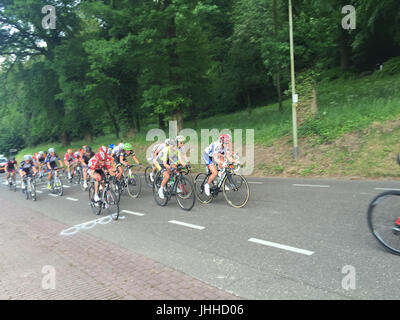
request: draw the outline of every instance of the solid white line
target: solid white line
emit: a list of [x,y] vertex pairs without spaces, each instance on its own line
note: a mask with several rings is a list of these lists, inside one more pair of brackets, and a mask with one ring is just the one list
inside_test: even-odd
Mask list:
[[58,195],[54,194],[50,194],[52,193],[48,194],[49,196],[58,197]]
[[167,221],[170,223],[184,226],[196,229],[201,230],[205,229],[205,227],[192,224],[187,223],[174,220],[169,220],[171,221]]
[[62,186],[65,188],[70,188],[72,186],[64,185]]
[[375,188],[375,190],[383,190],[386,191],[384,190],[389,191],[400,191],[400,189],[390,188]]
[[252,184],[263,184],[263,182],[258,182],[250,181],[247,183]]
[[293,186],[306,187],[316,187],[327,188],[331,186],[327,185],[315,185],[299,184],[293,184]]
[[254,238],[249,238],[248,241],[260,244],[277,248],[294,252],[306,255],[312,255],[314,252],[306,250],[293,247],[277,243],[267,241]]
[[75,201],[79,201],[79,199],[68,197],[65,198],[68,200]]
[[142,213],[134,212],[126,210],[122,210],[121,212],[134,215],[140,216],[144,216],[144,214]]

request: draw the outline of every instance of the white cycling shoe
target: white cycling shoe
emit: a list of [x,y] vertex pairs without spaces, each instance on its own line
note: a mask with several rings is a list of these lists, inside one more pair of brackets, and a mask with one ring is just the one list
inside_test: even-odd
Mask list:
[[100,201],[100,197],[96,194],[94,196],[94,201],[96,202]]
[[163,193],[163,189],[161,186],[158,192],[158,196],[159,194],[160,199],[165,199],[164,192]]
[[206,195],[209,196],[210,196],[210,186],[207,182],[204,186],[204,190]]

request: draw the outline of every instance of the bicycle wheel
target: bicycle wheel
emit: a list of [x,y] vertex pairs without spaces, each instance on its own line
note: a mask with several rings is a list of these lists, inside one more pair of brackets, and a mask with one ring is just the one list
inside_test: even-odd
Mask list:
[[91,184],[90,188],[89,186],[89,199],[90,203],[89,203],[92,210],[94,214],[99,215],[101,211],[101,201],[95,202],[94,200],[95,188],[94,184]]
[[25,192],[26,201],[27,200],[29,200],[30,194],[30,186],[28,181],[25,181],[25,189],[26,187]]
[[211,194],[208,196],[206,195],[204,190],[204,186],[207,182],[208,178],[208,175],[204,173],[200,173],[196,176],[195,181],[195,191],[197,198],[201,203],[206,204],[210,203],[211,202],[213,198]]
[[225,177],[222,187],[224,196],[226,200],[231,206],[236,208],[240,208],[244,207],[247,203],[250,195],[250,190],[247,181],[243,176],[235,174],[230,174],[230,177],[228,176]]
[[388,191],[376,196],[369,205],[367,215],[368,225],[372,233],[381,245],[382,245],[391,252],[396,254],[400,254],[400,191]]
[[58,176],[55,180],[55,185],[56,183],[55,189],[56,187],[57,193],[60,196],[64,195],[63,194],[63,185],[62,181]]
[[144,174],[145,180],[146,183],[149,188],[152,188],[153,184],[153,183],[150,178],[150,175],[153,169],[152,167],[146,167]]
[[36,201],[37,200],[36,195],[36,187],[34,182],[32,181],[31,180],[30,187],[31,197],[33,201]]
[[179,205],[182,209],[186,211],[190,211],[193,207],[195,203],[195,189],[189,177],[184,176],[180,176],[177,185],[177,191],[176,189],[177,195],[177,201]]
[[169,200],[167,196],[164,191],[164,199],[161,199],[159,196],[158,192],[161,186],[162,180],[163,180],[163,176],[158,172],[155,178],[153,185],[153,195],[155,200],[158,205],[162,206],[166,206]]
[[111,215],[114,220],[118,220],[119,214],[119,200],[118,196],[111,187],[107,187],[105,191],[104,196],[105,206],[107,213]]
[[15,193],[17,190],[16,178],[15,177],[11,179],[12,183],[12,188],[14,191]]
[[125,179],[127,187],[128,193],[132,198],[136,198],[140,195],[141,187],[141,183],[140,176],[136,174],[132,173],[125,178]]

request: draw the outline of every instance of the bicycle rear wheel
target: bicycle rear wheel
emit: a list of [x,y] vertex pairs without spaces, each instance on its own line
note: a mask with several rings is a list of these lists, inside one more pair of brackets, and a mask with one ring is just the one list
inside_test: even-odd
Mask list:
[[379,243],[392,253],[400,254],[400,191],[389,191],[381,194],[374,198],[369,205],[367,215],[368,225],[372,233]]
[[244,207],[247,203],[250,195],[250,190],[247,181],[243,176],[235,174],[230,174],[230,179],[227,175],[222,186],[224,196],[229,205],[236,208],[240,208]]
[[194,186],[192,183],[190,178],[185,176],[181,176],[178,178],[177,189],[177,201],[179,205],[182,209],[186,211],[190,211],[193,207],[195,203],[195,197],[196,199]]
[[31,197],[33,201],[36,201],[37,200],[36,193],[36,186],[34,182],[32,181],[31,180],[30,185]]
[[207,183],[208,175],[204,173],[200,173],[196,176],[194,185],[195,187],[195,191],[197,198],[201,203],[206,204],[210,203],[212,201],[213,197],[212,195],[208,196],[205,193],[204,189],[204,185]]
[[126,182],[128,193],[132,198],[136,198],[140,195],[141,187],[141,183],[140,176],[136,174],[132,173],[131,174],[130,176],[129,173],[125,180]]

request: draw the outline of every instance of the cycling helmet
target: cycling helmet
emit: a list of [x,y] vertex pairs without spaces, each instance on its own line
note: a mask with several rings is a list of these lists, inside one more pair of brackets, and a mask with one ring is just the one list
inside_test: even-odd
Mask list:
[[231,140],[231,136],[228,134],[221,134],[219,137],[219,141],[222,143],[230,142]]
[[15,157],[13,156],[9,159],[12,161],[16,160],[15,159]]
[[186,141],[185,140],[185,137],[180,135],[181,136],[177,136],[176,139],[177,143],[182,142]]
[[69,149],[68,148],[67,153],[71,154],[72,153],[72,149]]
[[73,154],[78,157],[80,155],[80,151],[79,153],[78,151]]
[[90,153],[92,150],[90,146],[86,146],[85,148],[85,152],[88,153]]
[[132,151],[133,148],[131,144],[129,143],[125,143],[123,147],[124,150],[128,151]]
[[48,153],[54,153],[55,151],[55,149],[54,148],[50,148],[49,150],[48,148]]
[[107,147],[105,146],[101,146],[98,151],[101,152],[103,152],[105,155],[107,152]]
[[114,144],[109,144],[109,148],[112,149],[114,149]]
[[32,160],[32,156],[30,155],[25,155],[24,157],[24,161],[28,161]]
[[171,146],[175,146],[176,148],[177,144],[177,141],[174,139],[170,139],[170,141],[169,145]]
[[121,143],[117,146],[121,149],[125,148],[124,147],[124,143]]
[[83,148],[81,149],[86,150],[84,149],[88,146],[85,145],[81,147]]
[[167,138],[164,143],[167,145],[171,144],[170,143],[170,139]]
[[38,156],[41,156],[45,153],[42,151],[41,150],[38,154],[40,155]]

